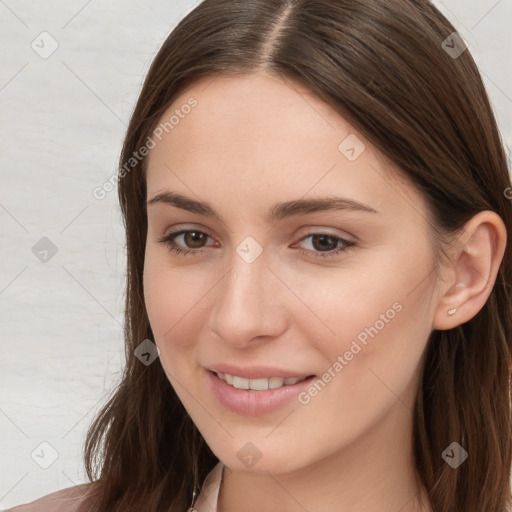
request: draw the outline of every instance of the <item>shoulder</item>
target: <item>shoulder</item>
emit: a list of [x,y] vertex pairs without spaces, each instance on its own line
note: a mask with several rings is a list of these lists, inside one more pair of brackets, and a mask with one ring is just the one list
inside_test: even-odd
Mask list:
[[87,483],[63,489],[44,496],[29,503],[20,505],[7,510],[6,512],[75,512],[77,508],[86,498],[87,493],[91,487],[91,483]]

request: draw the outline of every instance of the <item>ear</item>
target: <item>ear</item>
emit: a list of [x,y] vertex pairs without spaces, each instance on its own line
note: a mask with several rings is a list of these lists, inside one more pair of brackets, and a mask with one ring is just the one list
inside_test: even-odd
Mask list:
[[447,330],[469,321],[479,312],[486,302],[493,288],[500,265],[504,255],[507,239],[507,230],[502,220],[496,213],[489,211],[482,211],[477,214],[465,224],[463,231],[457,238],[451,259],[451,264],[447,270],[448,278],[444,283],[433,320],[433,329],[440,330]]

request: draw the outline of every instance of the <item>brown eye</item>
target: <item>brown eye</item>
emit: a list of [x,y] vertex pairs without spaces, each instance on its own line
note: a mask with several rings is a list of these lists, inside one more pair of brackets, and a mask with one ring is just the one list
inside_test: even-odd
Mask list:
[[188,231],[183,233],[184,237],[185,244],[190,248],[201,248],[203,243],[204,243],[207,236],[206,234],[198,231]]
[[[178,254],[200,254],[205,243],[209,237],[206,233],[196,230],[182,230],[164,236],[157,241],[166,244],[170,250]],[[177,244],[176,239],[182,236],[182,244]]]
[[315,250],[322,251],[331,251],[337,248],[340,238],[330,235],[326,235],[320,234],[322,235],[311,235],[312,240],[312,244]]
[[[301,242],[310,238],[312,250],[298,249],[303,253],[307,255],[312,255],[315,257],[329,257],[334,256],[355,246],[356,243],[342,238],[336,235],[325,233],[313,233],[303,238]],[[339,243],[343,243],[341,247],[338,247]]]

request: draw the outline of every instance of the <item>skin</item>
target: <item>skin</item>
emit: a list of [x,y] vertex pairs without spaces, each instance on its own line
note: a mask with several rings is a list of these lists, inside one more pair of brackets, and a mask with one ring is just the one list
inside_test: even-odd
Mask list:
[[[420,507],[415,483],[412,450],[412,413],[426,342],[433,329],[449,329],[472,318],[485,303],[493,286],[506,244],[506,230],[499,216],[483,211],[469,221],[450,253],[451,260],[435,275],[433,242],[428,230],[426,206],[420,193],[380,156],[376,149],[335,111],[297,83],[262,73],[202,79],[180,95],[161,118],[165,120],[192,96],[199,104],[163,137],[150,152],[147,171],[148,200],[168,189],[211,204],[222,216],[225,223],[160,202],[148,206],[148,229],[144,273],[144,296],[161,363],[182,402],[211,449],[226,466],[220,491],[218,512],[323,511],[430,511],[430,506]],[[227,361],[240,366],[260,364],[322,376],[366,327],[373,326],[397,302],[402,309],[381,329],[325,387],[305,405],[294,401],[276,412],[252,418],[226,410],[208,390],[204,366]],[[263,217],[275,202],[330,195],[342,196],[371,206],[377,213],[354,211],[320,211],[268,223]],[[198,251],[192,255],[174,254],[159,238],[181,228],[208,234],[201,243],[182,235],[174,241],[183,248]],[[337,146],[351,133],[366,145],[357,160],[350,162]],[[248,264],[235,250],[250,235],[264,249],[259,258]],[[329,238],[326,247],[309,235],[327,233],[357,243],[332,257],[314,257],[343,246]],[[248,441],[257,447],[262,456],[250,469],[236,455]],[[447,309],[458,307],[456,315],[447,316]]]

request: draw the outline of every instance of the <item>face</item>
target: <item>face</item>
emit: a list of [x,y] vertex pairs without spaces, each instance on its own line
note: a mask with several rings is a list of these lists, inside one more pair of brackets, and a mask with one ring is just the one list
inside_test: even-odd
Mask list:
[[[436,304],[432,243],[427,230],[427,211],[422,196],[382,159],[370,143],[336,112],[297,83],[261,73],[241,76],[220,76],[199,82],[179,96],[162,118],[168,129],[157,129],[147,167],[148,228],[144,273],[144,295],[154,340],[160,350],[160,362],[181,401],[213,452],[231,468],[278,473],[302,468],[347,449],[392,416],[400,422],[410,420],[422,358],[431,328]],[[325,198],[338,199],[336,208],[321,203]],[[294,384],[283,377],[307,378]],[[227,373],[226,383],[212,372]],[[175,201],[178,194],[191,201]],[[249,386],[273,389],[236,389]]]

